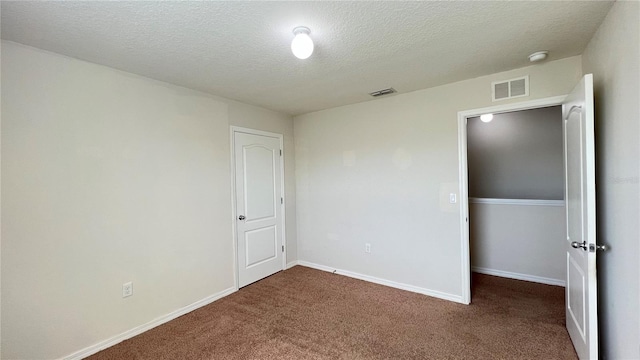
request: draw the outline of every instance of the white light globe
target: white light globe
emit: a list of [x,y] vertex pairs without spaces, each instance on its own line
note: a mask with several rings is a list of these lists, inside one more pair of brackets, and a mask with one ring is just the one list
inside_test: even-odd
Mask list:
[[314,47],[313,41],[309,35],[309,30],[305,28],[301,29],[297,28],[294,31],[295,36],[291,44],[291,49],[293,53],[297,58],[302,59],[306,59],[313,53]]
[[480,116],[480,120],[486,123],[491,122],[493,118],[493,114],[484,114]]

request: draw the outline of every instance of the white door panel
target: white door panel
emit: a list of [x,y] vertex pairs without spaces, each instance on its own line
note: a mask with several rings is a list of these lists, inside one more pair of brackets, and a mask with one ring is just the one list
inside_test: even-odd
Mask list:
[[586,342],[586,318],[585,314],[586,308],[586,299],[585,295],[586,291],[586,277],[580,265],[575,259],[568,255],[567,258],[567,305],[567,312],[570,319],[577,328],[582,340]]
[[597,308],[596,245],[595,167],[594,115],[593,92],[593,77],[588,73],[581,81],[563,103],[564,137],[565,186],[567,236],[565,244],[567,264],[566,299],[566,326],[577,353],[580,359],[598,359]]
[[263,135],[238,131],[234,131],[233,137],[235,174],[237,262],[238,266],[238,285],[242,287],[268,276],[283,269],[283,253],[282,212],[281,200],[282,194],[281,161],[281,138],[274,136]]
[[274,225],[262,228],[245,232],[245,246],[246,268],[249,268],[261,264],[266,261],[269,261],[277,257],[277,246],[278,248],[277,233]]
[[275,182],[276,172],[274,161],[276,156],[274,149],[270,149],[262,145],[248,145],[243,148],[244,173],[245,211],[246,221],[252,221],[267,218],[274,218],[276,214],[275,189]]

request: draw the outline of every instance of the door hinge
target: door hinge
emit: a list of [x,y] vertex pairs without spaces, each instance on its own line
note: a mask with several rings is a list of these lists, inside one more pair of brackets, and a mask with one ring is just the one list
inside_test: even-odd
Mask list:
[[280,156],[282,156],[282,149],[280,149]]
[[285,248],[283,244],[282,246],[282,252],[286,251],[285,250]]
[[596,250],[602,251],[606,251],[609,249],[608,246],[604,245],[598,245],[591,243],[593,244],[589,244],[589,251],[592,252],[596,252]]
[[281,196],[281,204],[285,203],[283,202],[283,198]]

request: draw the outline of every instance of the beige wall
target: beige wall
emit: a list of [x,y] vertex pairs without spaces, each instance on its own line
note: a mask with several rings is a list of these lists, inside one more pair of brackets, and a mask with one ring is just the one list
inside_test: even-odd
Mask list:
[[[65,356],[203,299],[234,287],[230,168],[230,124],[248,126],[285,134],[287,177],[287,194],[294,194],[292,163],[292,118],[288,116],[12,43],[2,42],[2,358],[52,358]],[[122,283],[133,280],[134,296],[124,299],[120,296]],[[287,219],[287,240],[295,243],[295,221]],[[293,201],[286,210],[295,215]]]
[[[529,74],[530,78],[530,97],[505,101],[516,102],[568,94],[581,77],[581,60],[578,56],[428,89],[302,115],[295,118],[298,254],[300,260],[410,285],[452,298],[462,296],[459,204],[449,205],[448,192],[458,192],[458,145],[457,112],[495,105],[491,100],[491,82]],[[365,243],[371,243],[372,253],[365,254]]]
[[640,359],[640,283],[640,239],[640,170],[640,88],[640,2],[617,1],[583,53],[583,68],[585,73],[593,73],[595,85],[597,177],[598,242],[610,245],[610,251],[598,255],[599,309],[601,348],[604,359]]

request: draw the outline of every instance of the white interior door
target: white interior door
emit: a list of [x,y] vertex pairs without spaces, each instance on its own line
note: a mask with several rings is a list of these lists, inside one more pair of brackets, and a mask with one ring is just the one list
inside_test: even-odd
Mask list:
[[580,82],[566,99],[563,105],[564,134],[565,186],[567,236],[565,245],[566,255],[566,326],[577,353],[580,359],[598,359],[597,307],[596,252],[598,248],[596,244],[595,168],[593,77],[590,73],[584,76]]
[[275,273],[283,269],[283,258],[282,205],[281,150],[281,137],[273,136],[234,131],[235,192],[236,200],[236,227],[238,278],[240,288]]

